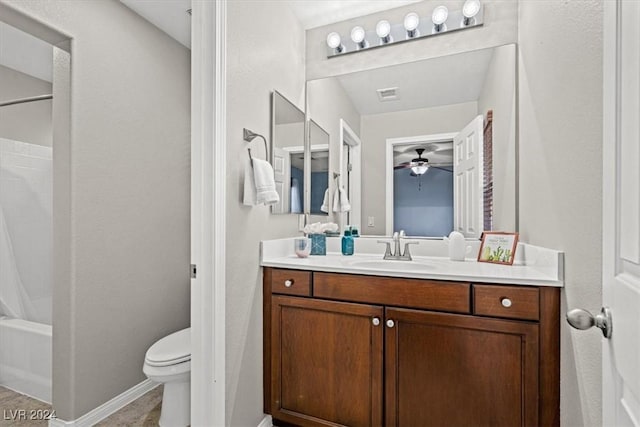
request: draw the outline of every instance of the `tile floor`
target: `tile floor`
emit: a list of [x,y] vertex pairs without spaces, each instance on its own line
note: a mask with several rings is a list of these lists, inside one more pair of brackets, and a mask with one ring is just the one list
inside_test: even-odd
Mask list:
[[[42,415],[50,413],[51,409],[50,405],[0,386],[0,427],[48,427],[48,421],[42,419]],[[99,427],[150,427],[157,426],[160,414],[162,395],[162,386],[158,386],[135,401],[124,407],[95,426]]]

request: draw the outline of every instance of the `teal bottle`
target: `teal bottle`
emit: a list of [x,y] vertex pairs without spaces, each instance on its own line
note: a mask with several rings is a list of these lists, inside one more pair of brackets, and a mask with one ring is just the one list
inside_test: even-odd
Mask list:
[[354,253],[354,240],[351,234],[351,230],[345,230],[344,235],[342,238],[341,244],[342,248],[342,254],[345,255],[353,255]]

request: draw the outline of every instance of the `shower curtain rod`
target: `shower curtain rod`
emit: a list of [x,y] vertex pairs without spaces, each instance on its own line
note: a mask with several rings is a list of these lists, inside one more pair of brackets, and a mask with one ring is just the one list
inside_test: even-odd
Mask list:
[[31,102],[51,99],[53,98],[53,94],[48,94],[46,95],[41,95],[30,97],[24,98],[8,101],[0,102],[0,107],[8,106],[18,104]]

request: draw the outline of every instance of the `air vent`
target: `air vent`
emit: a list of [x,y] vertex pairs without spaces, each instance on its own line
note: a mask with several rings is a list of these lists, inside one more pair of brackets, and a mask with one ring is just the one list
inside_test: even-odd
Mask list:
[[390,101],[399,99],[398,87],[394,87],[392,88],[378,89],[377,92],[379,100],[382,102]]

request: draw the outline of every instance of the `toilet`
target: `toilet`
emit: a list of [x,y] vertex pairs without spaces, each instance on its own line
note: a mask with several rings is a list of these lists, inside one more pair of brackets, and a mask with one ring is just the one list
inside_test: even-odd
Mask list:
[[190,380],[191,362],[190,327],[171,334],[155,342],[146,352],[143,372],[150,380],[164,384],[161,413],[159,423],[160,427],[185,427],[190,425]]

